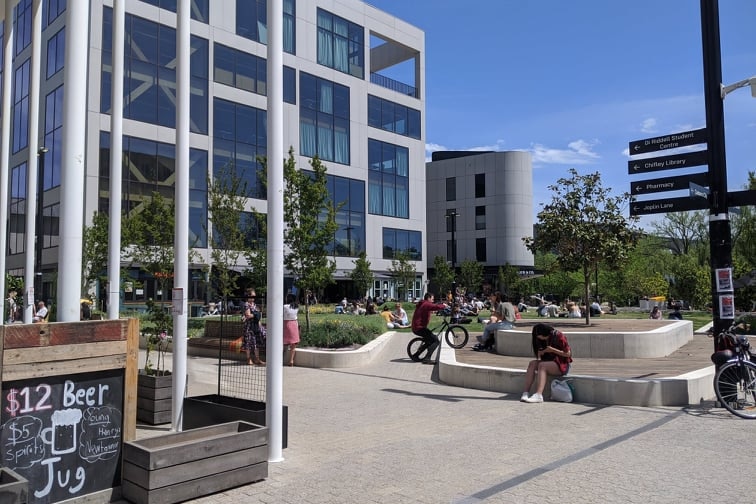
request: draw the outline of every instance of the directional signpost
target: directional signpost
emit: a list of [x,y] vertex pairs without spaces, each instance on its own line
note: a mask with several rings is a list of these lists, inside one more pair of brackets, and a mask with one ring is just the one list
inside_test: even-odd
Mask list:
[[705,127],[700,129],[694,130],[630,142],[629,147],[629,154],[632,156],[640,154],[678,148],[707,142],[707,131]]
[[671,169],[695,167],[707,164],[707,151],[700,151],[670,155],[666,156],[651,158],[632,160],[628,162],[628,174],[632,175],[644,173]]
[[[633,201],[630,206],[630,216],[636,216],[660,213],[686,211],[704,209],[708,207],[708,189],[703,186],[709,184],[709,173],[700,173],[631,182],[631,195],[642,195],[652,193],[690,189],[690,197],[670,198],[661,200]],[[687,168],[709,164],[707,149],[700,151],[671,154],[652,158],[634,159],[628,162],[628,173],[632,175],[665,170]],[[629,152],[631,156],[676,149],[693,145],[707,143],[707,128],[694,130],[629,142]]]
[[636,181],[631,183],[631,195],[641,195],[659,192],[681,190],[688,189],[691,183],[702,185],[706,184],[708,180],[708,173],[703,172],[690,175],[685,175],[647,180]]
[[630,207],[630,215],[636,216],[670,212],[678,212],[704,209],[709,207],[707,200],[699,198],[683,197],[677,198],[668,198],[660,200],[636,201],[631,202]]

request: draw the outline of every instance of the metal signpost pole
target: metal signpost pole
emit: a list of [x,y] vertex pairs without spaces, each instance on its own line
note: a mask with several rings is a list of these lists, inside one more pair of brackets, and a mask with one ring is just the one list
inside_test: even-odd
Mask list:
[[[730,222],[728,212],[727,176],[726,165],[723,102],[720,89],[722,82],[718,0],[700,0],[702,35],[704,82],[705,101],[708,138],[710,205],[709,226],[712,279],[712,297],[713,329],[715,335],[729,326],[729,319],[723,319],[723,314],[730,319],[734,317],[734,295],[730,292],[725,294],[718,283],[717,270],[732,268],[732,246]],[[731,303],[730,308],[724,309],[720,301]]]

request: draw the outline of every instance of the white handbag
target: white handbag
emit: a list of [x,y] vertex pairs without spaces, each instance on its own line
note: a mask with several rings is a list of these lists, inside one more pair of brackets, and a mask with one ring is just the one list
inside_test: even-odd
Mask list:
[[572,402],[573,398],[573,392],[572,387],[568,380],[564,380],[554,379],[551,383],[551,399],[556,401],[565,402]]

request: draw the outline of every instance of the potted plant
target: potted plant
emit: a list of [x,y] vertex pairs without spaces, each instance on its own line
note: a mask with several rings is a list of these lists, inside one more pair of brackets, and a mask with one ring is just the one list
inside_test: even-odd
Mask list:
[[[150,298],[147,302],[148,311],[143,332],[146,339],[146,353],[145,366],[140,372],[138,378],[137,403],[137,419],[152,425],[171,422],[172,394],[172,379],[171,372],[165,369],[165,355],[172,338],[169,334],[172,323],[172,318],[162,304],[158,305]],[[152,361],[152,355],[154,351],[157,357],[155,365]]]

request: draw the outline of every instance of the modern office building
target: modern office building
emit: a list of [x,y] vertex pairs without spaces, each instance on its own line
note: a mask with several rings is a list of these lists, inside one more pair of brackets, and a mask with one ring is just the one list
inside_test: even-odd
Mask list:
[[499,268],[508,265],[518,268],[521,278],[533,277],[534,273],[534,255],[523,245],[522,237],[533,236],[533,186],[532,159],[530,153],[522,151],[491,152],[461,151],[433,152],[431,163],[427,163],[426,192],[428,196],[427,224],[429,273],[432,278],[434,257],[442,256],[458,270],[464,260],[474,260],[484,265],[484,282],[496,290]]
[[[172,200],[177,172],[188,169],[190,181],[189,243],[197,253],[190,266],[189,303],[198,306],[210,300],[206,269],[209,261],[208,179],[221,166],[233,166],[253,190],[246,209],[266,213],[266,194],[257,176],[258,156],[267,154],[266,0],[191,0],[190,151],[188,166],[177,166],[176,146],[177,84],[177,0],[125,0],[122,145],[122,193],[110,194],[110,152],[114,142],[111,119],[113,67],[114,3],[120,0],[7,0],[5,14],[13,17],[12,61],[3,61],[2,72],[12,72],[9,117],[7,160],[8,194],[2,203],[7,210],[6,272],[23,278],[31,263],[42,278],[43,298],[54,297],[57,274],[62,266],[59,252],[61,199],[70,190],[83,200],[83,222],[89,225],[95,211],[108,212],[111,200],[118,198],[124,211],[138,211],[155,191]],[[409,296],[420,296],[426,284],[425,115],[424,32],[359,0],[283,0],[283,100],[284,146],[293,148],[297,165],[305,170],[316,154],[327,167],[331,196],[337,205],[337,228],[332,245],[337,283],[326,290],[325,298],[355,295],[348,277],[360,252],[365,251],[377,280],[369,295],[398,296],[397,284],[388,272],[398,252],[408,253],[417,270],[416,282],[406,288]],[[66,130],[76,124],[64,113],[82,106],[65,89],[72,86],[85,93],[83,181],[67,178]],[[123,304],[142,304],[147,298],[158,298],[156,281],[133,268],[134,282],[124,281]],[[88,51],[66,52],[71,26],[86,26]],[[86,64],[86,81],[69,78],[68,66]],[[41,228],[39,247],[26,233],[34,227]],[[28,217],[36,200],[41,211],[38,221]],[[265,244],[264,236],[249,235],[250,243]],[[41,15],[41,32],[37,36],[32,20]]]

